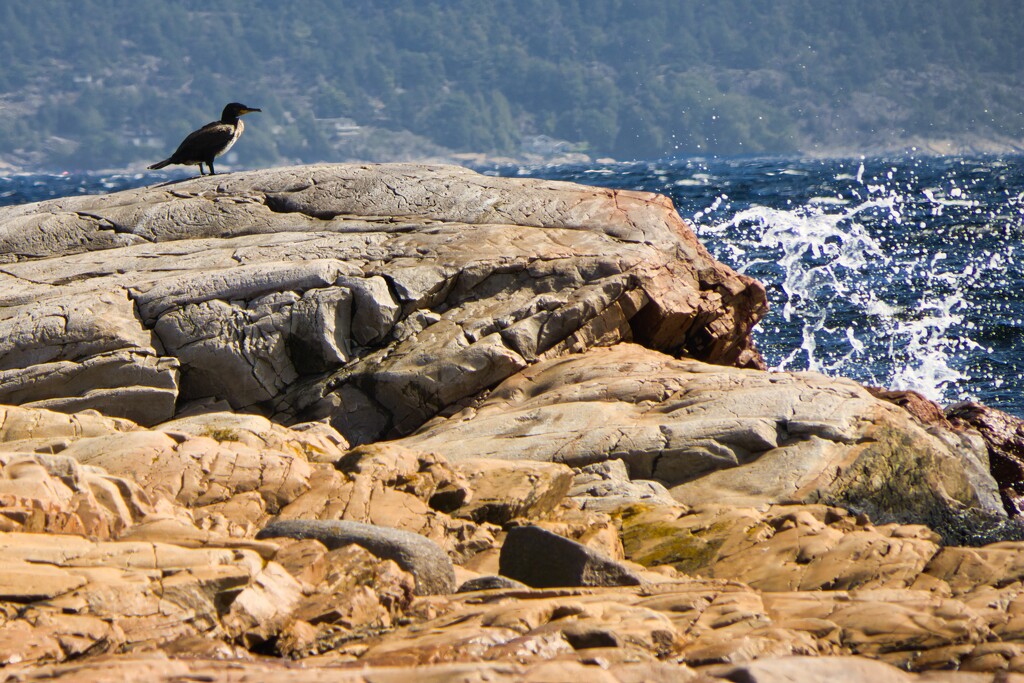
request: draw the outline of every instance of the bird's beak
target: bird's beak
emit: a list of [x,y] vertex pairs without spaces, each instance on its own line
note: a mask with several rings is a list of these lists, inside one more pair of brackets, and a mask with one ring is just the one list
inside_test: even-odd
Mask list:
[[254,112],[259,112],[263,111],[259,108],[245,108],[241,113],[242,115]]

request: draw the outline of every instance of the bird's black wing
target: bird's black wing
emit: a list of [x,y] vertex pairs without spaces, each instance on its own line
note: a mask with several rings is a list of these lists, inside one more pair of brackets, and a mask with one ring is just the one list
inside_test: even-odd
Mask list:
[[234,126],[217,121],[210,123],[191,133],[183,140],[171,158],[173,163],[197,163],[211,160],[231,139],[235,131]]

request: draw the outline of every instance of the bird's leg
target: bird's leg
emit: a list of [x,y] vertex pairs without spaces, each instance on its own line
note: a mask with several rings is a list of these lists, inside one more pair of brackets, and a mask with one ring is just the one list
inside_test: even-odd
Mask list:
[[215,173],[212,160],[207,162],[207,164],[209,167],[210,171],[210,175],[214,175]]

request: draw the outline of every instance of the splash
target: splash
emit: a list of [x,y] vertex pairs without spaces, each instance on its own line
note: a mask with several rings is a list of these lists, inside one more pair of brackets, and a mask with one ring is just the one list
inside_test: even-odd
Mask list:
[[[892,168],[879,177],[867,178],[862,163],[844,194],[809,197],[802,205],[785,209],[756,205],[737,211],[723,221],[701,227],[700,234],[717,238],[738,270],[762,280],[767,285],[773,310],[762,324],[757,341],[764,349],[766,336],[771,338],[769,360],[777,370],[808,370],[851,377],[868,384],[918,391],[932,400],[946,402],[969,397],[955,388],[968,378],[963,369],[965,352],[984,348],[970,337],[964,314],[969,305],[963,294],[979,277],[979,268],[1001,265],[998,256],[984,263],[963,265],[940,250],[928,257],[914,236],[928,228],[917,216],[938,215],[951,206],[972,206],[961,187],[947,193],[909,189]],[[722,214],[727,197],[719,196],[695,219]]]
[[699,158],[597,164],[612,173],[587,173],[589,167],[570,166],[537,170],[538,176],[668,194],[682,215],[691,217],[703,242],[718,259],[764,282],[773,307],[755,332],[759,348],[771,366],[791,370],[812,369],[886,387],[915,389],[943,403],[973,398],[1024,417],[1024,274],[1017,265],[1024,250],[1024,155],[1002,159],[953,157],[794,160],[782,158],[711,159]]

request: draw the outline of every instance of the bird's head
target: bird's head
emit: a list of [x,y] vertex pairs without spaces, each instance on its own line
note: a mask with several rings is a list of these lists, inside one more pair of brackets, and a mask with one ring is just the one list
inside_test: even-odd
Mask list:
[[236,102],[232,102],[225,106],[222,115],[222,121],[230,121],[249,113],[256,112],[261,112],[261,109],[249,107],[243,104]]

